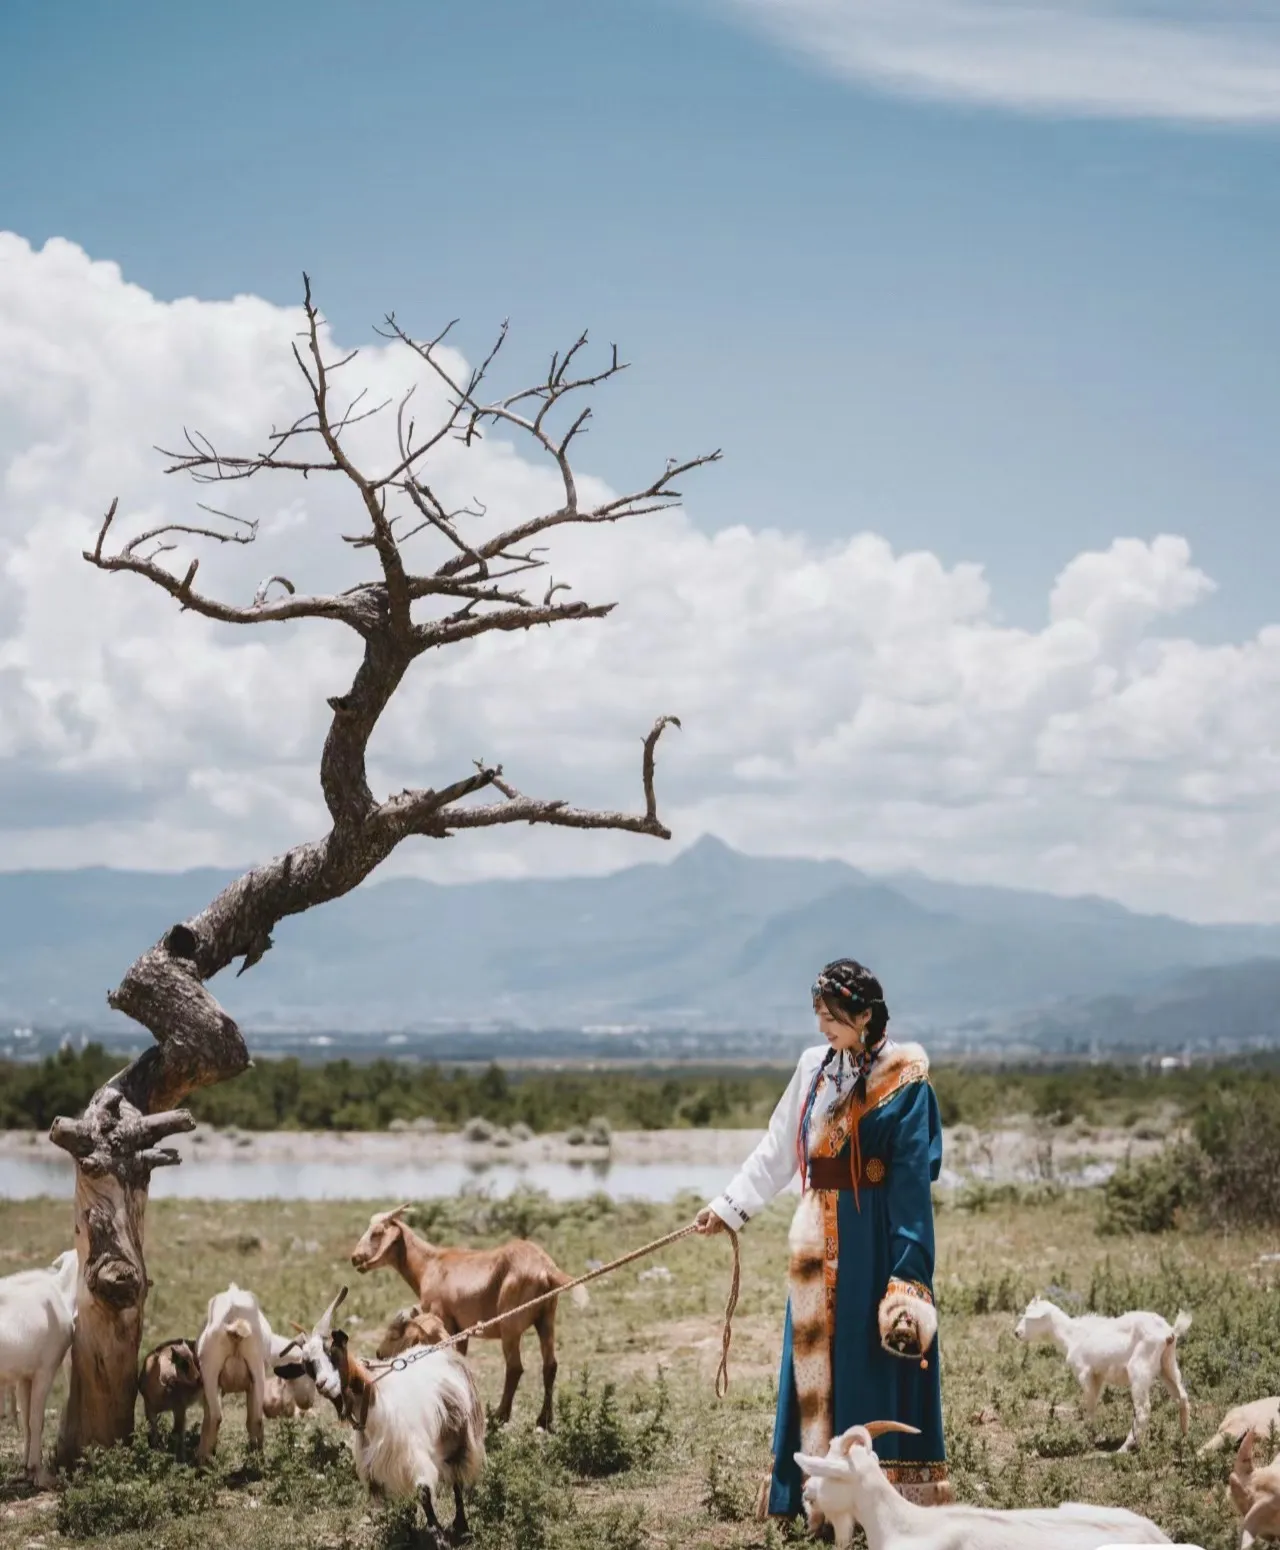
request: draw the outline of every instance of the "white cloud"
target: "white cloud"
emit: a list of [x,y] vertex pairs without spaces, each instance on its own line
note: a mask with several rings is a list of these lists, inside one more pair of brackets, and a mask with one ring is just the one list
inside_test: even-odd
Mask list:
[[721,0],[731,10],[832,73],[907,94],[988,105],[1035,113],[1259,124],[1280,120],[1280,8],[1274,0],[1110,0],[1009,0]]
[[[611,619],[485,640],[417,663],[374,740],[373,775],[383,789],[456,778],[474,757],[499,758],[523,789],[613,807],[637,802],[640,736],[659,712],[685,719],[659,752],[662,807],[681,844],[709,829],[748,850],[837,855],[871,869],[915,866],[941,876],[1110,894],[1134,905],[1205,917],[1280,917],[1280,625],[1242,642],[1208,647],[1178,636],[1176,620],[1211,587],[1180,538],[1119,539],[1104,552],[1078,555],[1056,580],[1040,630],[1002,626],[980,567],[899,552],[871,533],[821,548],[798,535],[737,527],[708,535],[675,512],[601,531],[554,534],[553,572],[583,598],[620,600]],[[289,412],[296,393],[287,350],[299,316],[255,299],[161,304],[63,241],[39,251],[0,235],[0,864],[10,867],[104,863],[149,868],[247,861],[324,831],[316,770],[330,695],[346,688],[358,654],[354,636],[322,623],[245,630],[192,617],[138,578],[101,574],[82,561],[110,496],[148,521],[190,514],[197,490],[161,475],[151,443],[174,441],[184,423],[241,440]],[[201,581],[226,597],[248,599],[263,575],[282,571],[307,590],[346,584],[364,563],[340,538],[361,516],[340,482],[227,486],[221,503],[264,520],[257,546],[203,554]],[[652,841],[500,829],[406,848],[393,865],[448,876],[593,869],[670,854]],[[555,478],[508,447],[445,448],[436,481],[452,499],[478,495],[506,516],[555,500]],[[409,380],[398,355],[374,348],[351,367],[352,381],[383,397]],[[364,429],[359,452],[374,457],[378,432]]]

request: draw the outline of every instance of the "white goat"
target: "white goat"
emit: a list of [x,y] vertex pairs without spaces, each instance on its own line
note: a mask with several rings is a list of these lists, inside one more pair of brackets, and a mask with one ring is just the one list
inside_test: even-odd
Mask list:
[[1250,1431],[1264,1437],[1274,1428],[1280,1432],[1280,1396],[1271,1396],[1240,1405],[1227,1412],[1214,1435],[1199,1451],[1202,1456],[1221,1450],[1228,1444],[1237,1444]]
[[26,1472],[41,1489],[52,1484],[52,1477],[43,1465],[42,1452],[46,1399],[71,1344],[74,1331],[79,1264],[75,1250],[67,1250],[48,1268],[16,1273],[0,1280],[0,1386],[17,1388],[17,1411],[24,1432]]
[[[222,1417],[221,1394],[243,1392],[246,1396],[247,1429],[252,1447],[263,1446],[263,1417],[310,1409],[316,1398],[314,1375],[288,1359],[299,1341],[274,1333],[254,1293],[232,1283],[227,1290],[214,1295],[209,1301],[205,1325],[196,1344],[203,1391],[204,1417],[196,1458],[198,1463],[207,1463],[215,1450]],[[269,1382],[269,1372],[280,1382]]]
[[[452,1487],[456,1507],[451,1537],[457,1542],[468,1534],[462,1491],[478,1479],[486,1462],[484,1408],[467,1364],[454,1348],[417,1354],[402,1369],[381,1368],[373,1372],[349,1351],[345,1332],[335,1329],[325,1343],[326,1362],[317,1371],[318,1389],[336,1402],[353,1426],[352,1449],[357,1473],[370,1490],[393,1497],[418,1496],[422,1502],[430,1535],[438,1540],[442,1532],[434,1510],[433,1494],[442,1487]],[[326,1314],[329,1318],[345,1293],[345,1287]]]
[[1237,1511],[1242,1518],[1241,1550],[1246,1550],[1259,1539],[1280,1540],[1280,1453],[1265,1468],[1255,1469],[1253,1462],[1254,1431],[1250,1428],[1241,1440],[1229,1485],[1230,1494]]
[[869,1550],[1025,1550],[1034,1543],[1038,1550],[1093,1550],[1135,1544],[1171,1543],[1152,1522],[1124,1509],[1066,1503],[1054,1509],[995,1510],[956,1504],[925,1507],[907,1501],[885,1476],[873,1448],[873,1438],[887,1431],[915,1433],[917,1429],[895,1422],[878,1422],[852,1429],[832,1440],[825,1458],[796,1453],[795,1460],[808,1477],[803,1494],[812,1523],[830,1522],[837,1546],[851,1546],[855,1523],[863,1527]]
[[1130,1389],[1134,1420],[1121,1452],[1130,1451],[1139,1444],[1150,1416],[1151,1390],[1159,1382],[1178,1403],[1181,1435],[1186,1436],[1190,1417],[1189,1399],[1177,1364],[1176,1345],[1192,1324],[1191,1314],[1181,1311],[1172,1327],[1160,1314],[1137,1310],[1114,1318],[1097,1315],[1070,1316],[1050,1301],[1035,1297],[1015,1326],[1015,1337],[1021,1341],[1050,1340],[1059,1347],[1083,1391],[1082,1410],[1091,1423],[1103,1391],[1108,1385]]

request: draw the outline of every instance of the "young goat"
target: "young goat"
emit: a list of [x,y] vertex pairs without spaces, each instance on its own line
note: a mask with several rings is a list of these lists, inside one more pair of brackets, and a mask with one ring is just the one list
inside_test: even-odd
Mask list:
[[875,1437],[889,1431],[913,1433],[916,1429],[896,1422],[878,1422],[855,1428],[832,1440],[825,1458],[796,1454],[794,1458],[808,1477],[803,1494],[812,1522],[829,1521],[838,1547],[851,1546],[855,1524],[862,1525],[869,1550],[1025,1550],[1032,1544],[1039,1550],[1097,1550],[1121,1545],[1171,1543],[1152,1522],[1124,1509],[1065,1504],[1053,1509],[994,1510],[955,1504],[925,1507],[906,1501],[884,1474],[872,1446]]
[[[416,1305],[400,1309],[391,1316],[381,1336],[375,1354],[379,1360],[389,1359],[414,1346],[435,1345],[449,1338],[449,1332],[440,1318]],[[459,1351],[458,1346],[450,1350]]]
[[17,1390],[17,1410],[24,1434],[26,1473],[43,1489],[52,1484],[52,1477],[43,1465],[42,1450],[47,1396],[70,1347],[74,1331],[79,1265],[76,1250],[67,1250],[48,1268],[17,1273],[0,1279],[0,1388],[10,1386]]
[[186,1410],[202,1395],[202,1381],[195,1340],[175,1339],[161,1343],[146,1354],[142,1366],[139,1381],[139,1390],[142,1396],[150,1446],[159,1447],[159,1416],[171,1412],[178,1458],[182,1458],[185,1448]]
[[1203,1456],[1218,1451],[1230,1444],[1238,1444],[1249,1431],[1265,1437],[1273,1427],[1280,1431],[1280,1397],[1273,1396],[1264,1398],[1235,1407],[1225,1415],[1216,1433],[1198,1452]]
[[[400,1220],[408,1204],[375,1216],[352,1254],[352,1265],[362,1274],[384,1266],[393,1267],[414,1290],[421,1308],[434,1314],[452,1334],[563,1286],[570,1280],[540,1246],[526,1240],[514,1240],[493,1249],[479,1250],[433,1247]],[[556,1298],[552,1298],[518,1317],[506,1320],[482,1337],[501,1340],[506,1368],[505,1385],[495,1419],[504,1424],[510,1417],[514,1396],[523,1371],[520,1350],[523,1333],[532,1326],[537,1331],[542,1353],[544,1397],[536,1425],[549,1431],[553,1421],[553,1392],[557,1368],[555,1341]],[[578,1287],[570,1294],[579,1307],[587,1303],[586,1289]],[[466,1343],[456,1348],[465,1356]]]
[[1266,1468],[1255,1469],[1253,1462],[1254,1432],[1251,1427],[1241,1440],[1229,1485],[1232,1501],[1242,1518],[1241,1550],[1246,1550],[1259,1539],[1280,1539],[1280,1452]]
[[[485,1463],[484,1410],[466,1362],[453,1350],[423,1352],[401,1369],[382,1369],[375,1374],[350,1353],[345,1332],[335,1329],[325,1346],[332,1365],[317,1372],[320,1391],[340,1401],[341,1409],[353,1425],[352,1450],[358,1475],[371,1490],[393,1497],[420,1496],[430,1537],[438,1543],[442,1533],[434,1508],[434,1492],[452,1486],[456,1507],[451,1537],[458,1542],[468,1534],[462,1490],[477,1481]],[[443,1328],[428,1316],[421,1329],[434,1336]],[[414,1324],[401,1335],[418,1332]]]
[[1121,1451],[1130,1451],[1139,1444],[1149,1419],[1152,1388],[1160,1382],[1178,1404],[1181,1435],[1186,1436],[1190,1415],[1189,1399],[1177,1363],[1176,1344],[1191,1326],[1191,1314],[1180,1311],[1174,1326],[1158,1314],[1139,1310],[1112,1318],[1095,1315],[1071,1317],[1047,1299],[1033,1298],[1014,1329],[1019,1341],[1050,1340],[1062,1351],[1083,1392],[1082,1408],[1087,1421],[1093,1421],[1100,1397],[1107,1385],[1130,1389],[1134,1419]]
[[216,1294],[209,1301],[205,1326],[197,1342],[197,1359],[200,1367],[205,1411],[196,1462],[206,1463],[215,1450],[222,1417],[221,1394],[243,1392],[246,1396],[247,1425],[251,1446],[262,1447],[264,1417],[290,1414],[313,1407],[317,1395],[314,1374],[298,1356],[289,1359],[299,1341],[274,1333],[254,1294],[232,1283],[226,1291]]

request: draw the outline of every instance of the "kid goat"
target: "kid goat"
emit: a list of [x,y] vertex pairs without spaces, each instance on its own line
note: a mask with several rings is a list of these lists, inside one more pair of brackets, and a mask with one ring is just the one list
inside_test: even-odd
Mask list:
[[[205,1464],[215,1451],[222,1416],[221,1393],[246,1393],[247,1425],[251,1445],[262,1447],[264,1417],[309,1409],[315,1403],[316,1387],[314,1373],[298,1355],[288,1360],[300,1342],[274,1333],[254,1294],[233,1284],[209,1300],[205,1327],[197,1340],[196,1354],[201,1376],[205,1412],[196,1460]],[[306,1339],[317,1346],[327,1334],[332,1308]]]
[[[569,1279],[538,1244],[516,1239],[493,1249],[479,1250],[435,1247],[417,1235],[401,1219],[407,1204],[385,1213],[376,1213],[351,1256],[353,1265],[361,1274],[386,1266],[393,1267],[414,1290],[421,1308],[439,1318],[450,1335],[568,1284]],[[481,1338],[501,1339],[506,1368],[504,1390],[495,1420],[504,1424],[510,1417],[515,1393],[523,1371],[520,1350],[522,1336],[531,1325],[537,1331],[542,1353],[544,1397],[536,1425],[549,1431],[553,1417],[552,1397],[557,1369],[555,1342],[556,1297],[527,1312],[502,1322]],[[586,1288],[576,1287],[571,1294],[577,1307],[587,1305]],[[455,1348],[465,1355],[466,1341]]]
[[10,1385],[17,1390],[17,1409],[24,1433],[26,1473],[43,1489],[53,1482],[43,1463],[42,1454],[46,1399],[70,1346],[74,1330],[79,1265],[76,1250],[67,1250],[48,1268],[19,1272],[0,1279],[0,1390]]
[[1050,1301],[1035,1297],[1015,1326],[1015,1337],[1021,1341],[1049,1340],[1057,1345],[1084,1392],[1082,1404],[1085,1417],[1092,1421],[1105,1386],[1126,1387],[1131,1391],[1134,1419],[1121,1451],[1130,1451],[1139,1444],[1149,1419],[1151,1390],[1159,1382],[1178,1403],[1181,1434],[1187,1434],[1190,1414],[1189,1399],[1177,1364],[1176,1344],[1192,1325],[1191,1314],[1181,1311],[1172,1327],[1160,1314],[1139,1310],[1116,1317],[1093,1315],[1071,1317]]
[[855,1524],[862,1525],[869,1550],[1028,1550],[1094,1550],[1125,1545],[1171,1543],[1155,1524],[1127,1510],[1069,1503],[1053,1509],[994,1510],[953,1504],[925,1507],[906,1501],[884,1474],[872,1445],[875,1437],[889,1431],[912,1433],[916,1429],[897,1422],[877,1422],[854,1428],[832,1440],[825,1458],[797,1453],[794,1458],[808,1477],[803,1495],[813,1528],[825,1521],[831,1523],[837,1547],[851,1546]]
[[1260,1539],[1280,1539],[1280,1453],[1264,1468],[1255,1470],[1253,1462],[1255,1431],[1251,1428],[1245,1434],[1240,1444],[1229,1484],[1230,1494],[1237,1511],[1243,1519],[1240,1550],[1246,1550]]

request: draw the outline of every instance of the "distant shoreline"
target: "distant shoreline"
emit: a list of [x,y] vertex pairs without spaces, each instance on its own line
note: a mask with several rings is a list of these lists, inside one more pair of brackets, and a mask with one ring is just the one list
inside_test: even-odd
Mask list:
[[[728,1176],[745,1160],[763,1133],[760,1129],[692,1128],[614,1132],[610,1145],[569,1144],[565,1132],[547,1133],[501,1146],[469,1140],[461,1131],[275,1131],[219,1130],[204,1125],[172,1140],[184,1162],[308,1163],[404,1166],[464,1161],[482,1166],[528,1166],[543,1163],[721,1166]],[[1050,1130],[1029,1120],[984,1132],[959,1124],[947,1132],[944,1145],[944,1184],[982,1178],[995,1183],[1058,1175],[1079,1182],[1099,1182],[1129,1155],[1135,1161],[1158,1152],[1170,1137],[1134,1134],[1129,1129],[1074,1126]],[[0,1157],[63,1158],[44,1132],[0,1130]]]

